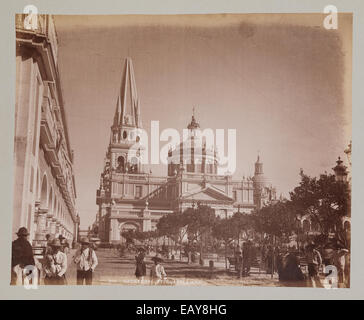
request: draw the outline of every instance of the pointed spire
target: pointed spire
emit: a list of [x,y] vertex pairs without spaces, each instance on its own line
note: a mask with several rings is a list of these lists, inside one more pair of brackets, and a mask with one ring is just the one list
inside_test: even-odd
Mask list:
[[192,113],[192,117],[191,121],[188,125],[187,128],[191,130],[195,129],[200,128],[200,126],[198,122],[196,121],[195,116],[195,107],[193,107]]
[[120,100],[119,101],[119,96],[118,96],[116,105],[116,109],[115,112],[113,125],[116,126],[118,126],[120,122],[121,112],[122,114],[121,107],[121,106],[119,102]]
[[260,160],[260,150],[258,150],[257,155],[257,159],[256,163],[261,163]]
[[260,152],[258,151],[257,161],[255,163],[255,175],[260,175],[258,174],[262,175],[263,173],[263,164],[260,159]]
[[120,91],[118,96],[113,125],[116,126],[127,125],[131,126],[140,127],[141,126],[139,104],[139,99],[137,93],[133,66],[131,58],[126,58],[122,75]]

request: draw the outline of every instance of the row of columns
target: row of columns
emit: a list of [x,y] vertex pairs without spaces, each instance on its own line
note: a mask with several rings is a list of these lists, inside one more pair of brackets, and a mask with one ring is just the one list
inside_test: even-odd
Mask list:
[[68,240],[72,242],[73,238],[73,233],[68,230],[65,225],[52,215],[48,214],[48,209],[43,209],[36,205],[35,214],[35,220],[36,228],[34,238],[34,246],[44,246],[44,242],[46,241],[45,235],[48,234],[55,236],[58,235],[62,235]]

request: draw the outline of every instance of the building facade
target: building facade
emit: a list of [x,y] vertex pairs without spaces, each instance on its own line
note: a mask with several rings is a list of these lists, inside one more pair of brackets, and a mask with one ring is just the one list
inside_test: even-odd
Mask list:
[[100,186],[97,191],[96,200],[99,209],[96,221],[99,236],[102,242],[117,243],[123,241],[121,233],[128,230],[150,231],[155,229],[158,221],[163,215],[180,212],[199,203],[207,205],[214,209],[216,214],[221,217],[230,217],[236,212],[249,213],[256,208],[260,208],[266,202],[276,198],[275,189],[269,186],[263,172],[263,164],[258,157],[255,167],[255,176],[236,180],[229,174],[221,175],[217,173],[219,161],[215,147],[206,148],[206,143],[200,135],[200,126],[193,114],[191,121],[187,126],[188,136],[186,140],[168,151],[168,167],[166,176],[156,176],[144,169],[141,159],[141,155],[144,151],[138,129],[142,128],[140,107],[137,93],[133,67],[131,59],[127,58],[125,64],[114,119],[111,128],[110,142],[106,154],[104,168],[100,178]]
[[62,235],[70,241],[76,240],[79,221],[75,208],[76,192],[73,168],[73,152],[70,145],[65,110],[57,61],[58,43],[54,22],[52,16],[46,15],[36,15],[30,23],[28,15],[16,15],[16,90],[14,148],[14,201],[13,224],[13,237],[20,227],[27,227],[30,233],[30,240],[35,246],[44,245],[45,234]]

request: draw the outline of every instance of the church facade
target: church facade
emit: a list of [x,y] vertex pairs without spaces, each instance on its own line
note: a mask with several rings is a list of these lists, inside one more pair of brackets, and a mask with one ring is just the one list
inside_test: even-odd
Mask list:
[[276,199],[276,190],[269,186],[263,172],[263,164],[258,157],[255,167],[254,176],[236,180],[230,174],[220,175],[217,170],[219,161],[215,148],[207,148],[205,141],[199,141],[200,126],[193,114],[191,121],[187,126],[188,132],[187,140],[168,151],[168,167],[166,176],[156,176],[144,169],[140,156],[142,145],[136,150],[134,146],[139,144],[140,138],[137,130],[142,128],[140,107],[137,93],[133,67],[131,59],[127,58],[125,62],[119,94],[110,136],[110,141],[106,154],[103,171],[100,178],[100,186],[96,194],[96,202],[98,210],[93,228],[97,228],[98,235],[102,242],[117,243],[124,241],[121,232],[129,230],[148,231],[155,230],[158,221],[162,216],[176,212],[180,212],[199,203],[209,206],[215,210],[216,215],[227,218],[237,212],[248,213],[261,206],[266,202]]

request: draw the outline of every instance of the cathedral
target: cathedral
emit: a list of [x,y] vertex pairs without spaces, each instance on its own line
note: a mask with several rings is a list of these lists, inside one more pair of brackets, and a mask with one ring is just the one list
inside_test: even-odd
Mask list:
[[140,147],[136,152],[132,149],[139,141],[138,129],[142,128],[141,113],[134,74],[132,60],[128,57],[125,62],[120,89],[113,121],[111,128],[109,145],[107,149],[103,171],[100,178],[100,186],[96,194],[96,203],[98,207],[98,211],[94,225],[102,242],[118,243],[123,241],[122,232],[129,230],[148,231],[155,230],[158,221],[162,216],[177,212],[182,212],[198,203],[210,206],[218,216],[227,218],[232,216],[235,212],[249,213],[268,202],[276,199],[276,190],[269,186],[263,172],[263,164],[258,156],[255,166],[254,176],[236,180],[229,174],[218,174],[219,160],[215,148],[207,148],[205,143],[197,144],[195,140],[202,138],[197,134],[201,127],[193,114],[187,126],[188,132],[187,140],[169,150],[168,155],[168,167],[166,176],[158,176],[146,171],[140,158]]

